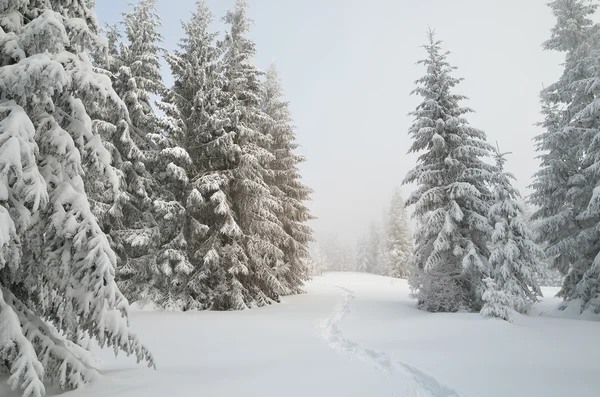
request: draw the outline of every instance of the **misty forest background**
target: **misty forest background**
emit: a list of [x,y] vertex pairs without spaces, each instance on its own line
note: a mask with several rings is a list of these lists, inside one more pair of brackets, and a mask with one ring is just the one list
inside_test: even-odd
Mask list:
[[[541,296],[540,285],[561,285],[562,308],[595,315],[600,313],[600,25],[592,21],[598,5],[586,0],[553,0],[549,5],[557,20],[543,49],[564,53],[563,76],[540,92],[542,134],[535,137],[540,161],[530,196],[522,199],[505,167],[512,149],[488,142],[485,132],[469,125],[466,97],[454,92],[462,80],[435,32],[428,31],[420,64],[424,72],[411,93],[420,99],[408,132],[417,161],[390,199],[389,209],[351,246],[334,235],[315,241],[311,227],[310,188],[302,182],[299,143],[275,64],[263,71],[252,62],[257,49],[247,34],[252,25],[244,0],[222,16],[226,31],[212,32],[213,16],[203,0],[183,25],[184,35],[175,51],[161,49],[161,23],[154,0],[139,0],[117,25],[100,27],[90,1],[11,1],[0,2],[0,285],[0,353],[0,370],[9,373],[10,386],[23,388],[24,397],[44,395],[44,380],[54,380],[63,388],[77,387],[95,377],[87,344],[91,339],[154,365],[153,356],[129,330],[127,316],[128,302],[145,301],[167,310],[241,310],[279,302],[282,296],[302,293],[305,281],[326,271],[357,271],[408,279],[419,308],[435,312],[472,311],[510,321],[513,313],[526,313]],[[169,88],[163,78],[169,72],[174,82]],[[159,68],[164,58],[169,70]]]

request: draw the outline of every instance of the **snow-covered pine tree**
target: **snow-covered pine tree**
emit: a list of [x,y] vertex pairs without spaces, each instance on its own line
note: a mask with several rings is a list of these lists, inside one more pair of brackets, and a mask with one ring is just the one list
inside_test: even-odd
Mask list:
[[[169,138],[160,141],[164,152],[174,156],[184,152],[189,154],[191,168],[187,175],[187,188],[174,189],[180,192],[177,196],[183,202],[186,209],[185,235],[188,257],[194,269],[188,276],[179,295],[187,302],[186,307],[200,309],[217,308],[220,304],[214,302],[226,300],[220,296],[227,294],[229,289],[225,280],[235,277],[228,274],[226,266],[221,266],[220,255],[243,259],[243,253],[235,247],[228,247],[226,242],[233,242],[239,230],[232,210],[227,201],[227,195],[220,188],[221,184],[228,183],[229,177],[226,171],[219,177],[201,183],[201,179],[212,164],[222,166],[227,159],[234,157],[233,134],[225,129],[227,117],[222,108],[224,101],[222,89],[224,85],[220,50],[215,43],[217,34],[210,31],[209,26],[212,22],[212,15],[203,0],[198,0],[194,11],[188,21],[182,23],[184,34],[176,51],[166,54],[166,59],[174,79],[173,87],[165,91],[158,105],[165,114],[161,123]],[[181,165],[166,163],[167,169],[181,169]],[[222,248],[224,253],[210,250],[214,246]],[[214,233],[206,235],[210,224]],[[213,147],[218,147],[222,152],[217,154]],[[217,220],[223,223],[216,227]],[[164,173],[168,180],[170,174]]]
[[526,313],[542,294],[535,278],[540,270],[540,264],[544,258],[543,252],[533,240],[533,234],[529,228],[521,207],[518,202],[520,194],[512,185],[513,175],[504,171],[505,157],[506,153],[500,153],[499,148],[495,153],[496,165],[496,171],[492,180],[494,202],[487,213],[494,231],[491,236],[489,261],[490,269],[489,280],[486,280],[486,289],[482,296],[484,303],[481,314],[492,317],[498,317],[511,321],[511,311]]
[[582,131],[584,147],[582,165],[582,173],[586,182],[584,186],[585,190],[581,195],[587,202],[577,217],[577,221],[582,230],[578,239],[585,245],[586,251],[582,261],[572,264],[559,294],[565,298],[564,309],[568,306],[575,307],[582,312],[587,311],[596,315],[600,315],[600,99],[600,65],[598,61],[600,54],[600,25],[596,25],[592,34],[583,51],[585,53],[584,64],[591,73],[590,77],[582,80],[580,84],[587,87],[587,93],[591,98],[590,103],[582,110],[574,116],[572,123]]
[[448,53],[442,50],[440,41],[436,40],[434,33],[430,31],[428,44],[424,46],[428,54],[427,58],[419,62],[427,68],[427,74],[417,81],[417,88],[412,92],[422,97],[423,101],[412,114],[416,118],[409,131],[414,141],[409,152],[420,153],[416,167],[406,175],[405,183],[417,183],[417,188],[410,196],[406,204],[415,206],[413,216],[417,218],[416,243],[412,262],[413,272],[410,278],[410,284],[421,308],[432,311],[480,310],[482,305],[483,275],[488,272],[487,259],[489,253],[486,244],[491,232],[487,217],[491,196],[487,186],[494,167],[485,163],[482,159],[489,156],[492,148],[486,141],[485,133],[470,126],[464,116],[472,110],[459,106],[464,96],[452,93],[452,89],[462,80],[451,76],[455,68],[450,66],[447,60]]
[[355,271],[360,272],[367,273],[367,266],[368,258],[367,260],[368,246],[368,241],[366,237],[361,237],[357,242],[355,260]]
[[313,252],[312,257],[314,265],[313,266],[313,276],[320,276],[326,271],[331,270],[329,265],[327,256],[323,247],[321,244],[317,244]]
[[[538,273],[535,278],[536,282],[539,286],[560,287],[562,286],[565,278],[559,271],[551,266],[551,259],[546,257],[540,264],[540,268]],[[540,241],[540,239],[534,234],[534,241]],[[545,246],[541,245],[540,248],[545,252]]]
[[324,259],[327,271],[338,271],[336,272],[350,271],[354,271],[355,261],[352,248],[347,245],[340,240],[339,236],[335,234],[331,234],[322,238],[319,244],[319,251]]
[[560,294],[566,301],[565,307],[571,303],[581,310],[591,309],[596,312],[600,312],[600,298],[597,287],[600,274],[594,263],[599,250],[598,242],[600,238],[597,226],[600,222],[600,218],[595,206],[594,188],[598,185],[598,171],[595,165],[596,137],[600,128],[595,100],[597,94],[598,27],[591,19],[598,6],[587,0],[555,0],[549,4],[557,20],[550,39],[544,43],[544,49],[565,52],[564,71],[559,81],[542,90],[541,99],[545,120],[541,125],[546,131],[537,137],[537,147],[540,152],[541,169],[535,176],[531,201],[538,208],[533,217],[538,226],[537,234],[540,238],[552,266],[566,275]]
[[156,128],[157,118],[152,109],[150,95],[161,95],[165,89],[160,68],[160,59],[159,54],[162,50],[160,44],[164,40],[158,29],[163,25],[156,9],[157,0],[138,0],[131,11],[123,14],[123,24],[127,41],[121,44],[120,58],[136,83],[134,87],[123,87],[124,90],[132,91],[136,95],[139,108],[133,108],[130,116],[134,124]]
[[[536,283],[541,286],[561,287],[564,277],[558,270],[550,266],[551,260],[544,255],[543,260],[540,261],[539,266],[539,271],[535,276]],[[544,239],[537,235],[539,229],[537,225],[538,221],[534,221],[532,217],[535,212],[535,210],[529,202],[525,199],[518,200],[518,202],[523,211],[523,216],[528,228],[532,232],[532,236],[534,242],[544,241]],[[545,243],[541,244],[537,245],[545,252]]]
[[400,189],[396,189],[393,194],[389,210],[387,222],[387,233],[385,244],[385,260],[387,268],[386,275],[398,278],[407,278],[409,273],[409,263],[413,250],[412,234],[410,230],[409,222],[405,207],[405,203],[401,193]]
[[118,24],[108,24],[99,32],[107,38],[107,46],[104,48],[99,48],[97,52],[93,54],[93,61],[96,66],[99,67],[99,71],[105,72],[113,79],[115,78],[121,65],[120,58],[120,53],[119,49],[122,38],[122,34],[119,28]]
[[208,210],[212,217],[206,224],[210,227],[204,249],[203,262],[223,269],[225,276],[213,301],[215,309],[241,309],[255,305],[261,306],[277,300],[282,286],[276,275],[285,255],[276,242],[285,240],[286,234],[275,213],[282,212],[281,205],[265,181],[269,173],[268,166],[275,158],[267,149],[271,142],[270,137],[262,133],[259,128],[267,116],[260,110],[261,78],[262,72],[251,63],[255,52],[255,44],[246,37],[251,21],[247,18],[245,1],[237,0],[234,10],[227,12],[223,20],[229,27],[224,39],[219,45],[223,52],[222,64],[223,82],[220,105],[224,123],[217,129],[209,129],[210,135],[205,134],[204,147],[206,151],[199,168],[204,172],[198,180],[198,189],[208,204]]
[[[156,221],[150,213],[154,193],[158,186],[146,168],[147,159],[144,152],[147,148],[144,138],[145,134],[141,133],[131,121],[129,110],[135,110],[130,102],[131,98],[124,94],[127,86],[128,78],[120,77],[122,69],[128,69],[124,67],[123,56],[124,49],[120,41],[122,37],[117,25],[108,25],[104,31],[107,37],[107,45],[91,49],[96,72],[105,74],[111,78],[115,91],[124,102],[118,101],[118,106],[109,111],[94,106],[87,111],[93,120],[101,120],[101,122],[94,121],[94,126],[102,137],[105,145],[113,158],[112,162],[121,180],[121,194],[117,197],[106,197],[106,182],[93,173],[87,173],[84,180],[88,195],[93,204],[92,208],[95,215],[100,219],[103,229],[109,235],[112,247],[117,254],[118,271],[126,274],[132,267],[131,261],[149,262],[153,257],[149,252],[158,231]],[[127,293],[128,298],[137,298]]]
[[371,222],[370,229],[367,242],[366,263],[366,272],[374,274],[382,274],[383,262],[384,264],[382,252],[381,227],[375,222]]
[[341,261],[342,265],[341,267],[342,271],[351,272],[355,271],[354,264],[355,266],[356,261],[353,249],[350,245],[345,244],[342,246],[341,257]]
[[[187,242],[184,233],[188,215],[182,203],[187,197],[188,184],[187,169],[191,164],[191,159],[185,150],[178,146],[175,140],[165,136],[161,122],[152,105],[151,97],[163,94],[166,89],[162,81],[159,58],[161,36],[158,31],[161,21],[155,10],[156,0],[141,0],[133,6],[133,11],[124,14],[125,42],[120,44],[120,51],[116,52],[114,44],[109,46],[113,61],[109,63],[120,65],[117,71],[112,73],[116,90],[125,103],[130,116],[132,135],[138,147],[142,148],[143,158],[134,167],[147,181],[146,198],[137,197],[134,205],[129,207],[129,217],[126,221],[127,228],[111,233],[121,260],[118,275],[119,286],[129,299],[150,299],[158,306],[173,309],[185,308],[189,301],[180,295],[182,286],[193,269],[186,252]],[[118,40],[117,33],[111,33],[111,40]]]
[[319,247],[319,251],[323,258],[326,265],[326,271],[343,271],[342,246],[340,241],[339,236],[335,234],[331,234],[323,237],[320,240]]
[[[98,34],[96,19],[88,1],[54,2],[17,1],[5,2],[0,19],[0,39],[4,44],[0,49],[0,207],[0,338],[0,362],[10,370],[9,384],[14,388],[22,388],[24,397],[38,397],[44,394],[43,381],[53,381],[62,388],[74,388],[94,379],[97,373],[87,351],[78,344],[82,335],[96,339],[101,346],[111,346],[153,364],[152,356],[129,330],[127,318],[127,302],[114,281],[116,257],[105,234],[92,211],[93,202],[87,194],[102,186],[105,190],[103,197],[107,211],[118,211],[121,196],[120,173],[111,165],[112,155],[104,145],[102,133],[115,132],[126,134],[126,123],[115,126],[101,117],[110,113],[116,116],[126,115],[126,111],[113,89],[107,76],[95,73],[87,53],[96,53],[105,42]],[[97,184],[86,184],[97,177]]]
[[283,260],[275,269],[277,277],[281,284],[281,289],[276,292],[285,295],[301,292],[301,287],[309,275],[307,267],[307,261],[310,256],[308,246],[313,240],[311,228],[306,224],[312,217],[306,205],[312,191],[302,183],[298,166],[306,160],[295,152],[298,147],[291,121],[291,117],[288,102],[283,101],[283,92],[275,65],[272,64],[266,74],[266,79],[262,88],[261,107],[266,116],[261,127],[263,133],[268,135],[271,139],[268,149],[274,156],[274,160],[268,164],[269,172],[266,180],[273,194],[277,199],[282,210],[276,213],[285,233],[284,241],[274,241],[284,253]]
[[190,258],[197,269],[191,274],[187,287],[191,296],[203,307],[215,309],[241,309],[255,305],[263,305],[279,299],[280,281],[276,278],[278,263],[283,262],[284,252],[273,242],[285,240],[285,232],[276,215],[282,208],[264,180],[269,172],[265,166],[275,158],[266,149],[271,140],[258,129],[267,116],[260,110],[261,72],[250,63],[255,51],[254,44],[244,36],[250,25],[243,1],[237,1],[235,10],[227,13],[224,20],[230,27],[223,41],[215,45],[216,35],[208,30],[212,17],[204,1],[200,0],[190,21],[184,24],[185,38],[180,42],[180,50],[166,57],[175,78],[173,89],[166,93],[162,107],[167,115],[165,122],[170,134],[181,142],[190,155],[195,171],[190,180],[194,187],[187,201],[188,212],[202,221],[196,225],[207,225],[208,229],[196,228],[203,235],[190,244]]

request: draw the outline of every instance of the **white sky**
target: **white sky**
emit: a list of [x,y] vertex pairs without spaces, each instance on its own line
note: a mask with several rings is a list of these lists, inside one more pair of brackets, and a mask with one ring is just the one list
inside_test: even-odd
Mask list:
[[[313,225],[318,234],[338,233],[342,239],[351,244],[366,231],[371,220],[379,220],[389,202],[393,188],[415,164],[415,156],[405,154],[411,144],[407,132],[412,119],[406,115],[418,105],[418,98],[409,96],[416,79],[422,76],[424,69],[414,63],[425,56],[421,45],[425,43],[428,26],[435,29],[447,49],[452,52],[449,61],[459,68],[454,76],[466,78],[459,90],[470,98],[465,104],[476,112],[468,117],[472,125],[485,131],[491,143],[498,142],[502,151],[512,151],[507,167],[518,179],[516,184],[524,196],[538,166],[532,138],[541,131],[533,125],[540,120],[538,96],[543,84],[548,85],[557,79],[561,70],[562,54],[543,52],[541,47],[555,21],[544,0],[248,0],[250,17],[256,22],[250,35],[257,45],[257,64],[265,69],[272,59],[277,63],[297,128],[297,138],[308,161],[302,166],[305,183],[315,190],[311,207],[319,219]],[[158,0],[166,47],[172,50],[181,36],[180,20],[187,19],[195,0]],[[122,0],[99,0],[96,10],[101,22],[115,22],[127,7]],[[217,20],[215,28],[222,31],[221,19],[225,9],[232,8],[235,0],[207,0]],[[404,185],[403,190],[406,197],[412,188]]]

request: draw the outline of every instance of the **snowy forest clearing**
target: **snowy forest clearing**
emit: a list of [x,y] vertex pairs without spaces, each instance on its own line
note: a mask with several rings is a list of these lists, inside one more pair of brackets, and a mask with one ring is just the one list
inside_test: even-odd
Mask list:
[[[415,301],[410,299],[407,281],[357,273],[329,273],[309,283],[306,294],[286,298],[283,304],[250,310],[229,312],[186,312],[133,311],[131,316],[132,328],[155,354],[157,371],[138,366],[133,359],[114,359],[110,350],[99,352],[103,377],[85,388],[64,394],[69,397],[154,397],[194,395],[211,396],[238,396],[241,389],[246,397],[280,396],[284,389],[287,396],[329,396],[502,397],[535,396],[554,397],[570,395],[595,397],[600,386],[600,345],[596,342],[600,331],[600,323],[540,316],[551,311],[561,301],[551,297],[557,289],[545,288],[545,300],[536,306],[530,316],[515,315],[513,324],[472,314],[434,314],[417,310]],[[7,391],[5,382],[0,382],[0,396],[16,397],[20,394]],[[57,392],[49,388],[49,396]]]

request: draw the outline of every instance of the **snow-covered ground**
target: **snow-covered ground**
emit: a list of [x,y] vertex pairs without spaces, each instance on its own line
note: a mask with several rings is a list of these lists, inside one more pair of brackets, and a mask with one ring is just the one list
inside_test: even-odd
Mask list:
[[[115,359],[108,350],[99,352],[103,376],[94,384],[65,395],[69,397],[181,397],[185,396],[224,397],[390,396],[429,397],[514,397],[525,396],[562,397],[566,396],[593,397],[600,395],[600,322],[564,319],[548,316],[559,301],[551,297],[557,289],[544,289],[549,296],[535,308],[531,316],[517,316],[514,324],[483,318],[477,314],[432,314],[419,311],[408,297],[408,287],[405,281],[369,275],[334,273],[316,279],[307,286],[307,294],[286,298],[285,304],[239,312],[209,312],[181,313],[142,311],[132,313],[132,327],[155,354],[158,366],[156,371],[137,365],[128,358]],[[16,397],[19,393],[8,392],[1,382],[0,397]]]

